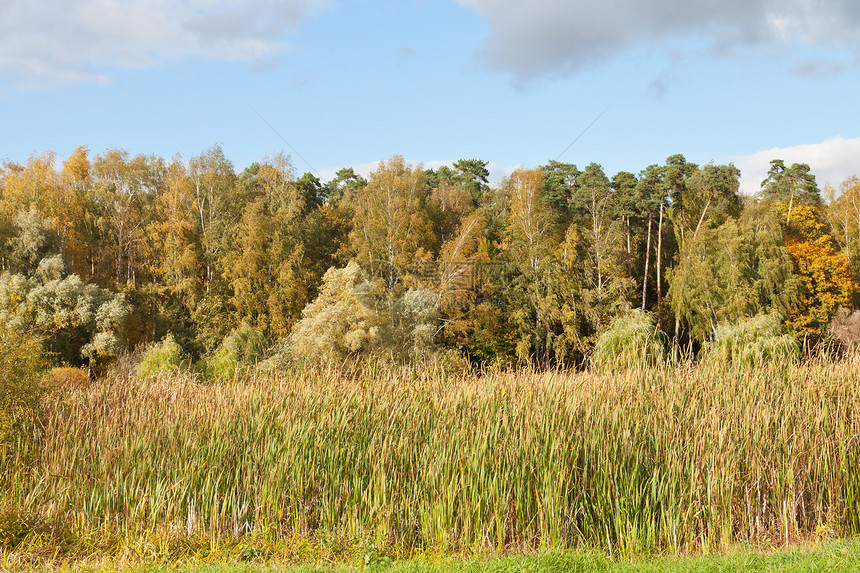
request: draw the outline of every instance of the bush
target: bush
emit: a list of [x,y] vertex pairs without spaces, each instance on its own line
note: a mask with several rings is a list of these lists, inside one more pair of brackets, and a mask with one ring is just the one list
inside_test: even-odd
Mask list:
[[150,345],[145,351],[141,360],[136,369],[136,373],[137,377],[142,378],[160,374],[171,373],[179,373],[182,369],[183,356],[182,355],[182,349],[179,344],[175,342],[172,334],[168,334],[160,342]]
[[263,355],[266,349],[265,340],[261,334],[253,329],[248,324],[243,324],[240,328],[233,330],[222,342],[216,350],[209,362],[207,368],[209,376],[217,380],[228,380],[234,377],[238,371],[249,366],[256,365]]
[[829,323],[827,331],[829,339],[836,345],[838,349],[844,352],[852,352],[856,350],[860,344],[860,311],[856,311],[852,312],[844,308],[840,308]]
[[366,353],[378,347],[381,341],[382,318],[376,310],[377,300],[380,295],[358,264],[352,261],[343,269],[330,268],[325,274],[319,296],[306,306],[302,313],[302,318],[295,326],[289,338],[290,353],[295,357],[311,361],[339,361]]
[[88,387],[93,382],[85,368],[65,367],[56,367],[51,369],[44,380],[46,390],[74,391]]
[[599,338],[590,359],[593,368],[602,371],[613,371],[652,366],[662,363],[665,357],[665,349],[653,318],[650,314],[638,309],[636,309],[615,319],[607,330]]
[[735,323],[723,323],[716,328],[713,341],[706,347],[704,359],[727,366],[752,367],[767,361],[782,362],[790,362],[796,359],[800,352],[798,344],[792,336],[782,333],[781,317],[777,314],[761,314],[754,317],[741,320]]
[[40,340],[32,336],[13,329],[0,326],[0,448],[14,442],[18,435],[33,423],[39,411],[44,388],[41,382],[47,367],[47,362]]

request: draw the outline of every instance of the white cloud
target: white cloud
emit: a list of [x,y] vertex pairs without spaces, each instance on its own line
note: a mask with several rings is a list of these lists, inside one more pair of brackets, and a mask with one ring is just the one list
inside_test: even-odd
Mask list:
[[328,5],[329,0],[12,0],[4,3],[0,23],[0,77],[22,88],[43,88],[60,84],[105,83],[110,81],[110,72],[115,69],[149,67],[166,61],[195,58],[219,61],[241,61],[256,62],[275,57],[287,49],[284,39],[285,33],[296,28],[304,19]]
[[660,45],[674,40],[692,38],[704,43],[710,53],[729,54],[748,47],[783,47],[797,42],[839,49],[857,50],[860,21],[860,4],[853,0],[674,0],[579,0],[572,2],[553,0],[458,0],[460,4],[469,5],[487,18],[491,31],[479,56],[492,66],[510,73],[521,83],[545,76],[566,75],[592,64],[603,62],[635,49]]
[[824,142],[764,150],[753,154],[734,158],[733,162],[741,171],[741,193],[752,194],[759,192],[761,182],[765,179],[770,167],[770,161],[774,159],[783,159],[786,164],[797,163],[808,164],[817,181],[819,188],[823,189],[828,182],[838,189],[840,183],[853,174],[860,175],[860,138],[847,139],[837,136]]

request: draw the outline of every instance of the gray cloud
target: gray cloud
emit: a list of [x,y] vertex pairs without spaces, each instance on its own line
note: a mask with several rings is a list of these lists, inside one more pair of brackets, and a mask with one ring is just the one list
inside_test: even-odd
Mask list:
[[115,69],[149,67],[166,61],[196,58],[218,61],[257,62],[274,59],[288,48],[283,37],[309,16],[328,5],[329,0],[250,0],[243,2],[227,0],[12,0],[3,3],[3,15],[0,19],[0,77],[22,88],[45,88],[60,84],[105,83],[110,81],[110,72]]
[[834,61],[819,59],[800,59],[790,68],[793,73],[806,77],[816,79],[822,79],[841,75],[849,69],[857,65],[856,61],[851,63],[840,61]]
[[512,74],[519,83],[543,77],[568,75],[590,65],[601,63],[631,51],[680,39],[695,39],[704,43],[707,54],[726,55],[752,47],[780,48],[796,42],[853,50],[857,48],[860,37],[860,3],[850,0],[582,0],[567,2],[552,0],[457,0],[462,4],[471,6],[488,20],[490,32],[479,56],[494,67]]
[[415,50],[407,46],[399,48],[396,52],[397,60],[398,64],[402,64],[415,59],[418,56]]

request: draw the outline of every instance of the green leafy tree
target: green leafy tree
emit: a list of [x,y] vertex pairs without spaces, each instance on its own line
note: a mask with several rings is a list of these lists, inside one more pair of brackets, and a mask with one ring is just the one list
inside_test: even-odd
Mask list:
[[761,185],[764,200],[780,202],[785,204],[786,222],[790,221],[795,203],[811,205],[819,205],[821,200],[820,191],[815,180],[815,176],[811,173],[809,165],[795,163],[786,168],[784,161],[780,159],[775,159],[770,162],[771,167],[766,178]]
[[5,273],[0,276],[0,322],[9,328],[34,332],[44,337],[46,348],[63,362],[74,363],[85,357],[91,366],[99,367],[117,355],[124,347],[123,330],[131,309],[123,294],[116,294],[92,284],[86,284],[76,275],[67,273],[67,266],[59,254],[42,260],[34,276]]
[[[737,193],[739,186],[739,170],[732,165],[718,166],[708,164],[686,176],[682,202],[670,210],[678,245],[677,263],[669,275],[670,288],[668,294],[672,310],[675,316],[675,332],[673,347],[676,353],[682,321],[692,337],[704,340],[724,312],[734,317],[738,310],[734,305],[728,305],[726,289],[738,289],[743,292],[738,250],[738,231],[736,226],[728,226],[721,232],[711,232],[720,225],[739,216],[741,203]],[[750,296],[748,300],[752,303],[757,299]],[[726,242],[710,243],[721,239]]]
[[164,374],[176,374],[182,371],[184,359],[181,346],[175,341],[172,334],[167,334],[160,342],[151,344],[146,349],[141,360],[136,369],[136,373],[139,378],[144,378]]
[[611,185],[615,199],[615,210],[622,219],[625,238],[625,258],[626,274],[630,277],[635,276],[633,271],[635,243],[635,225],[641,224],[638,203],[638,178],[633,173],[622,171],[615,174],[612,178]]
[[583,294],[593,330],[598,337],[626,302],[633,285],[631,280],[625,273],[624,237],[623,220],[619,215],[620,207],[609,180],[599,165],[592,163],[578,176],[578,186],[570,201],[570,206],[575,222],[579,222],[579,233],[582,238],[585,256],[582,262]]
[[570,206],[573,195],[577,187],[577,181],[582,172],[574,165],[551,160],[547,165],[540,167],[544,174],[544,179],[541,197],[542,202],[551,209],[559,226],[566,227],[571,221],[571,211]]
[[225,381],[232,379],[239,373],[256,366],[262,359],[266,349],[265,339],[263,335],[246,324],[243,324],[238,328],[231,331],[220,344],[207,363],[207,373],[216,380]]
[[461,159],[454,162],[454,178],[471,197],[474,205],[478,205],[483,199],[489,189],[488,180],[490,174],[487,168],[488,162],[477,159]]
[[353,168],[348,167],[338,170],[335,176],[332,180],[325,184],[323,194],[328,204],[340,202],[346,196],[367,185],[367,180],[355,173]]
[[777,215],[752,203],[740,219],[729,218],[719,227],[704,226],[686,242],[679,263],[672,271],[670,297],[673,307],[679,318],[687,324],[693,339],[701,343],[711,339],[719,324],[736,322],[747,316],[774,313],[784,315],[794,306],[800,285],[793,273],[793,264],[789,251],[783,245],[781,226]]

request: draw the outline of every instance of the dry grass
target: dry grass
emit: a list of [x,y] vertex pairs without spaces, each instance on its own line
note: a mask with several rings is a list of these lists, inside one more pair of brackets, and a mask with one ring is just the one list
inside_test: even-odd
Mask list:
[[629,371],[620,375],[514,372],[451,376],[432,367],[396,368],[373,364],[363,368],[306,370],[206,386],[189,377],[156,377],[143,381],[115,378],[53,396],[42,432],[22,447],[20,457],[3,460],[0,505],[39,517],[41,523],[62,524],[60,537],[79,544],[98,537],[113,548],[155,538],[213,547],[245,538],[281,544],[286,540],[337,540],[388,548],[394,552],[598,546],[617,556],[652,551],[709,550],[740,541],[783,543],[860,533],[860,393],[857,364],[818,364],[733,372],[714,367]]

